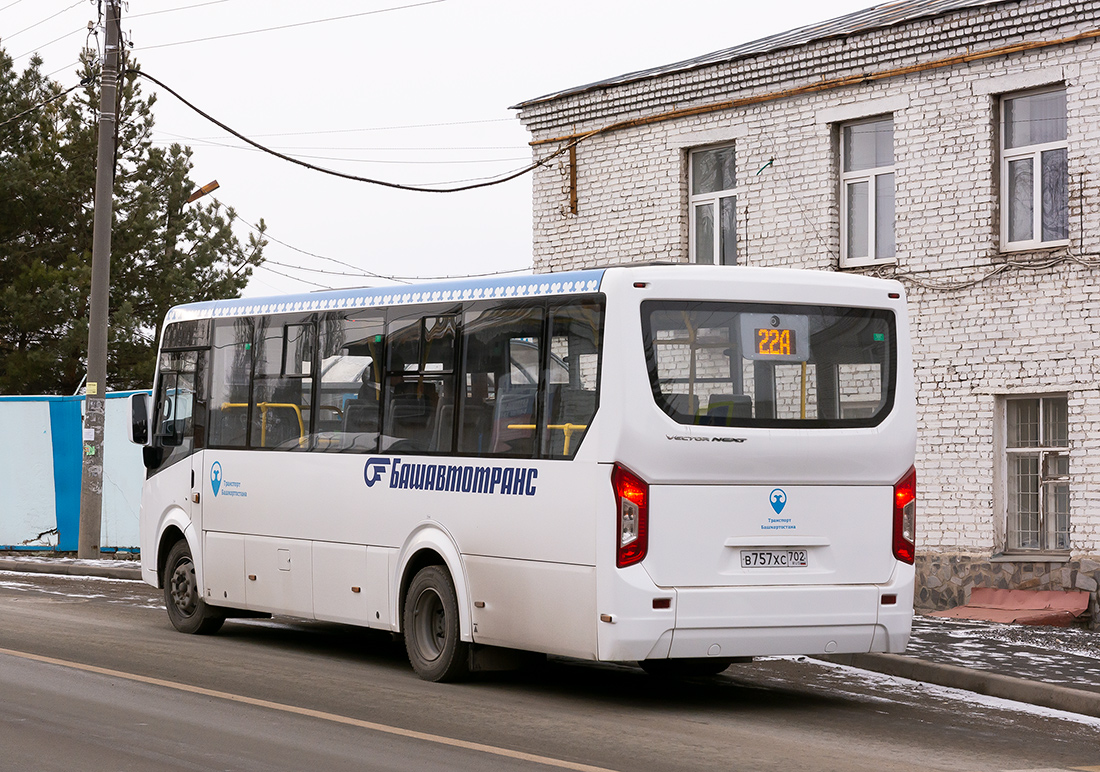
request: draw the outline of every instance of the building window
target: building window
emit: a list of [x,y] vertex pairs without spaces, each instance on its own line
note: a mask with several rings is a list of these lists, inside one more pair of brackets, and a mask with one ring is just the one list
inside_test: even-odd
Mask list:
[[737,259],[735,176],[735,159],[734,146],[729,146],[691,151],[689,171],[690,202],[690,262],[705,264],[736,265]]
[[855,267],[893,259],[895,255],[894,201],[895,197],[893,130],[892,116],[841,125],[841,170],[842,252],[841,267]]
[[1004,249],[1013,250],[1067,244],[1069,236],[1067,113],[1065,89],[1004,96],[1001,101],[1001,240]]
[[1006,399],[1005,405],[1006,523],[1007,547],[1009,551],[1060,551],[1070,549],[1069,508],[1068,404],[1065,395]]

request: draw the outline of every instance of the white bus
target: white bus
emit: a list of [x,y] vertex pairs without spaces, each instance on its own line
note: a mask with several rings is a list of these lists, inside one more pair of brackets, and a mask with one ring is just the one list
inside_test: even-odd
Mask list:
[[636,267],[188,304],[172,309],[165,320],[152,399],[134,396],[134,441],[143,444],[148,473],[141,506],[141,563],[144,580],[163,589],[171,623],[184,633],[214,633],[227,617],[274,614],[372,627],[403,635],[412,667],[425,680],[452,680],[517,650],[604,661],[636,661],[650,673],[718,673],[735,660],[764,655],[903,651],[910,635],[914,580],[915,414],[905,296],[899,283],[828,272],[680,265]]

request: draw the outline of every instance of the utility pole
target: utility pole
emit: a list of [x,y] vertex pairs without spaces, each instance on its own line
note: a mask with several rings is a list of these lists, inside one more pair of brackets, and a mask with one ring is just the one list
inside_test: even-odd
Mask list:
[[99,557],[102,515],[103,460],[110,268],[114,181],[118,67],[120,59],[120,0],[106,0],[106,43],[101,74],[93,229],[92,274],[89,319],[88,363],[83,431],[83,458],[78,557],[88,559]]

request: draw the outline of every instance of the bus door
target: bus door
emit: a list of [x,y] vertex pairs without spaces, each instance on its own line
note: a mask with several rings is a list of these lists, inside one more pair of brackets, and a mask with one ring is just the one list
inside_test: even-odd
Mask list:
[[207,352],[202,350],[166,351],[161,353],[154,405],[153,437],[146,459],[151,484],[179,492],[174,502],[198,526],[201,522],[201,492],[203,487],[202,448],[205,442],[206,390],[206,370]]

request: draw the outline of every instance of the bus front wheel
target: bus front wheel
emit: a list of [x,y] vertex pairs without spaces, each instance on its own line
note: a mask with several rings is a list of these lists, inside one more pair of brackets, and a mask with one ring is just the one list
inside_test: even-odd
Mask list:
[[178,631],[190,634],[211,634],[217,632],[225,621],[225,616],[208,607],[203,598],[196,579],[194,563],[186,541],[180,540],[174,544],[169,552],[163,578],[164,596],[169,619]]
[[403,617],[403,630],[409,660],[418,676],[425,680],[437,682],[459,680],[468,674],[469,644],[460,640],[458,600],[452,580],[444,568],[432,565],[421,569],[414,577],[407,591]]

